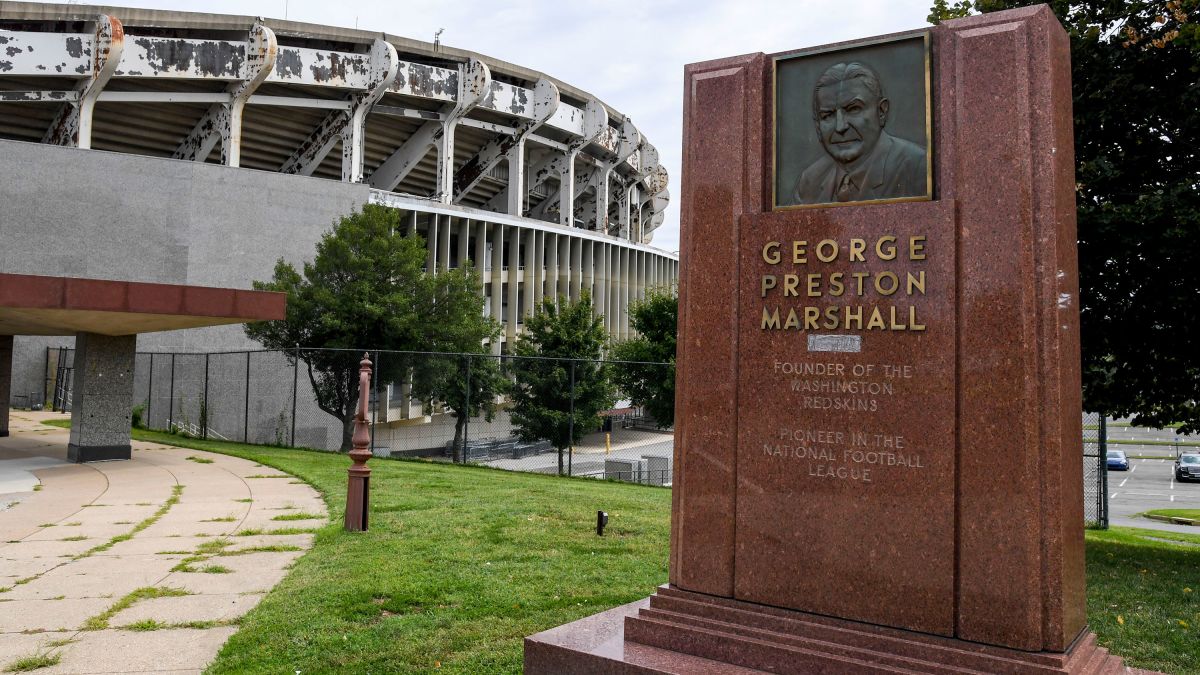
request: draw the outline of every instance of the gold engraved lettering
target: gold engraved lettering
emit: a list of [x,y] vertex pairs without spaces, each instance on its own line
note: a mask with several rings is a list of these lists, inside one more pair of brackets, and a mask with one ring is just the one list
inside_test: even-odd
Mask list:
[[866,247],[866,241],[858,238],[853,238],[850,240],[849,251],[849,258],[850,262],[865,262],[864,254]]
[[784,325],[784,329],[799,329],[799,320],[795,309],[790,309]]
[[847,306],[845,309],[845,319],[843,328],[849,330],[854,323],[854,329],[861,330],[863,327],[863,306]]
[[824,328],[832,330],[838,328],[840,322],[838,315],[837,307],[831,306],[825,309],[824,314],[825,315]]
[[775,275],[763,275],[761,282],[761,297],[766,297],[769,290],[775,288],[777,284],[777,279]]
[[799,295],[797,287],[799,283],[799,276],[794,274],[785,274],[783,292],[784,297],[798,297]]
[[781,256],[779,252],[780,242],[772,241],[764,245],[762,252],[762,254],[764,261],[771,265],[775,265],[781,263]]
[[895,243],[897,239],[894,235],[887,235],[880,238],[875,244],[876,254],[879,259],[889,261],[896,258],[896,248]]
[[820,316],[820,308],[808,306],[804,308],[804,330],[816,330],[819,328],[818,324],[818,320]]
[[907,295],[913,295],[915,291],[919,291],[923,296],[926,292],[925,277],[925,271],[921,270],[914,276],[912,272],[907,273]]
[[845,288],[842,280],[845,274],[841,272],[835,272],[830,275],[829,282],[830,289],[829,294],[835,297],[840,297],[844,292]]
[[[884,296],[889,296],[895,293],[899,285],[899,281],[897,275],[890,271],[884,271],[876,275],[874,279],[874,285],[877,292]],[[890,285],[884,285],[883,280],[890,280]]]
[[909,256],[910,260],[923,260],[927,257],[924,252],[924,243],[926,240],[926,236],[914,236],[910,238],[910,252]]
[[881,312],[878,307],[872,309],[871,314],[866,326],[867,330],[880,329],[885,329],[886,325]]
[[[831,262],[838,257],[839,250],[839,246],[835,240],[830,239],[820,240],[815,251],[818,260],[826,263]],[[829,251],[823,255],[823,250]]]
[[778,330],[780,327],[780,320],[779,309],[777,308],[772,312],[763,307],[762,328],[764,330],[773,328]]
[[820,288],[821,274],[810,274],[807,275],[806,283],[807,297],[820,297],[822,294]]
[[807,264],[806,250],[807,242],[804,240],[795,240],[793,243],[793,264]]

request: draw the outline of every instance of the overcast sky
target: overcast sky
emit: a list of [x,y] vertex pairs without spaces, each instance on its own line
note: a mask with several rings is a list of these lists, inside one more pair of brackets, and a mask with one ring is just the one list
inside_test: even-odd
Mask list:
[[340,0],[114,0],[114,5],[261,16],[372,30],[428,41],[443,27],[442,43],[535,69],[589,92],[630,117],[657,149],[670,175],[671,204],[664,224],[655,234],[653,245],[672,251],[678,250],[683,68],[688,63],[753,52],[775,52],[923,27],[933,0],[793,0],[789,2],[761,0],[645,0],[630,2],[584,2],[572,0],[453,0]]

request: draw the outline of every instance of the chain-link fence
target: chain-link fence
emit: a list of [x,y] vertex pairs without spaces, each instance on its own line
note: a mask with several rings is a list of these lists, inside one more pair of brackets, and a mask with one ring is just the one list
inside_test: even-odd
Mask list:
[[1090,528],[1107,529],[1109,524],[1107,474],[1107,432],[1105,416],[1097,413],[1085,413],[1083,417],[1083,470],[1084,516],[1085,526]]
[[[672,364],[370,350],[374,368],[370,406],[372,449],[375,455],[479,464],[510,470],[612,479],[658,485],[672,485],[673,434],[611,384],[616,379],[665,382],[674,378]],[[332,451],[349,447],[355,403],[360,350],[294,350],[208,353],[138,353],[135,364],[134,400],[145,426],[205,438]],[[1083,467],[1085,523],[1090,527],[1108,527],[1105,419],[1091,412],[1083,420]],[[70,410],[73,351],[62,347],[47,351],[47,394],[56,410]]]
[[[672,484],[673,435],[670,429],[633,404],[614,383],[621,377],[661,382],[674,381],[673,364],[371,350],[368,354],[374,365],[369,414],[374,455],[479,464],[510,470],[612,479],[658,485]],[[135,360],[134,405],[144,427],[202,438],[332,451],[349,449],[361,350],[293,350],[207,353],[138,353]],[[55,410],[70,410],[72,349],[62,348],[48,351],[47,370]]]

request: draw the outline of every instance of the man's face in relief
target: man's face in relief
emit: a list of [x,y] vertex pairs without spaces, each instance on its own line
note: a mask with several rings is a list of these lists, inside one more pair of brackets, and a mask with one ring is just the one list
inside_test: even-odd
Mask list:
[[888,101],[872,93],[858,77],[818,88],[816,123],[819,137],[826,151],[840,164],[849,164],[870,153],[879,139],[886,120]]

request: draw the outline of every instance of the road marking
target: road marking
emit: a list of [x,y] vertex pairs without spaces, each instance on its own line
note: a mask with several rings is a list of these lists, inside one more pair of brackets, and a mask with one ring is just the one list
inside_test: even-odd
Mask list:
[[1130,479],[1126,478],[1119,484],[1119,487],[1124,487],[1124,486],[1128,481]]
[[[1136,471],[1137,466],[1136,465],[1132,465],[1129,470],[1132,474],[1133,471]],[[1144,462],[1147,460],[1142,460],[1144,464]]]
[[1175,501],[1175,495],[1171,495],[1170,497],[1170,501],[1173,502]]
[[1113,493],[1110,495],[1110,499],[1114,499],[1121,493]]

